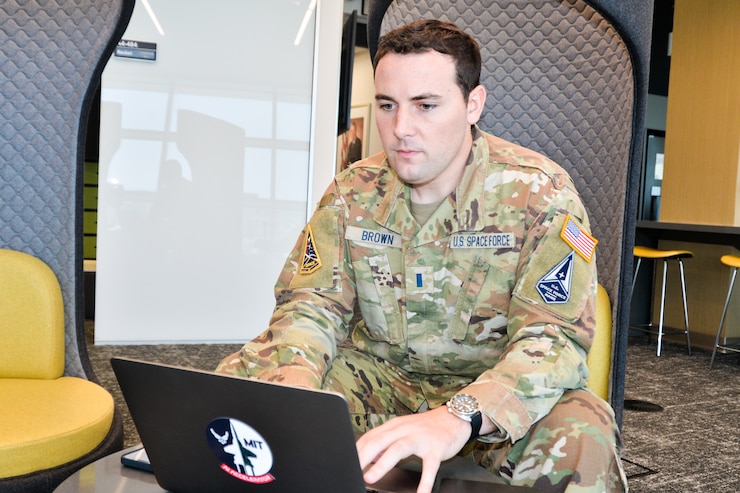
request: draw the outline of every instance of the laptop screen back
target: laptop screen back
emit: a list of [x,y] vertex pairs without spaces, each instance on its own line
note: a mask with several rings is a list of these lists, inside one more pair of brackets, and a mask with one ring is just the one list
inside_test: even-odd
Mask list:
[[365,492],[346,401],[338,394],[309,390],[114,357],[111,363],[159,484],[164,488],[177,493],[213,491],[278,493],[301,491],[320,491]]

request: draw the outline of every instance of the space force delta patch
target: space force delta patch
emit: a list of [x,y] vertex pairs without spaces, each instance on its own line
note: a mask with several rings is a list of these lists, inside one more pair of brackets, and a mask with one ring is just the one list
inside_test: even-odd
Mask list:
[[546,304],[558,304],[567,303],[570,298],[573,269],[574,256],[573,252],[571,252],[537,282],[536,288]]

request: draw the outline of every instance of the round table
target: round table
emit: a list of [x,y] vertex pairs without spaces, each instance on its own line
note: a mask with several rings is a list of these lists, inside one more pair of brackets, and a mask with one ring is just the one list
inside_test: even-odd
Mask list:
[[121,493],[167,493],[157,483],[154,474],[122,465],[121,456],[142,446],[138,445],[105,457],[84,467],[68,478],[55,489],[53,493],[108,493],[112,492]]

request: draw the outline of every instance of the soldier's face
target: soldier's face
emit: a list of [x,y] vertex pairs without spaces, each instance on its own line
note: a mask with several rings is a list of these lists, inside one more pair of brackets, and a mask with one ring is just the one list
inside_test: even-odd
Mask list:
[[452,57],[433,51],[417,54],[387,54],[379,61],[375,73],[376,105],[376,120],[382,144],[391,166],[401,178],[412,186],[412,199],[421,203],[432,203],[446,197],[459,183],[472,146],[470,126],[478,121],[485,99],[485,91],[481,85],[474,89],[466,102],[461,89],[457,84],[455,65]]

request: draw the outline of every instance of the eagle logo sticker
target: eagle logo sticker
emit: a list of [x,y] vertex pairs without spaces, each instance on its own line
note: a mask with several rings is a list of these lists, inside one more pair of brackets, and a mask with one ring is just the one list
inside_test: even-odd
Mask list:
[[306,275],[314,272],[321,267],[322,263],[318,251],[315,247],[313,233],[310,224],[308,224],[306,229],[303,252],[304,251],[303,259],[299,270],[299,274]]
[[231,476],[244,482],[254,484],[267,484],[275,481],[275,477],[270,474],[273,464],[273,456],[269,446],[262,436],[253,428],[241,421],[231,418],[223,417],[212,420],[207,426],[206,437],[211,450],[221,463],[220,469]]
[[557,265],[538,281],[536,288],[546,304],[559,304],[566,303],[570,300],[571,283],[573,270],[574,252],[570,252],[564,259],[560,261]]

